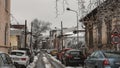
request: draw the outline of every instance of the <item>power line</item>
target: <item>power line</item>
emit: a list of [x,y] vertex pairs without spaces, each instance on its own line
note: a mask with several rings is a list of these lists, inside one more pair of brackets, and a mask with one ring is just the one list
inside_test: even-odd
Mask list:
[[7,11],[8,15],[9,13],[11,18],[9,19],[13,19],[10,21],[13,21],[14,20],[18,25],[19,23],[15,17],[14,17],[12,13],[10,13],[5,7],[6,13]]

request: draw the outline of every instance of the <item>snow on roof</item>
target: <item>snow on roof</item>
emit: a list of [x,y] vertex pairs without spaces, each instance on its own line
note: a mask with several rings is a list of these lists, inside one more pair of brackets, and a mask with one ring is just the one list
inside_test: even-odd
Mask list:
[[9,29],[12,30],[17,30],[19,29],[11,28]]
[[[77,37],[77,34],[71,34],[73,35],[69,35],[68,37]],[[84,33],[78,33],[78,36],[83,37],[84,35]]]

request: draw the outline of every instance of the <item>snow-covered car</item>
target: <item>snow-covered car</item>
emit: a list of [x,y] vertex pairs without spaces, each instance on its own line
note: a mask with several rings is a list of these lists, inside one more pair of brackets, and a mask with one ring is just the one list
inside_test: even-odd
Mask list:
[[1,52],[0,53],[0,68],[16,68],[14,63],[12,61],[9,55],[5,53]]
[[14,62],[19,63],[17,64],[27,67],[25,66],[29,65],[30,58],[29,57],[26,51],[22,50],[12,50],[10,54],[10,56]]

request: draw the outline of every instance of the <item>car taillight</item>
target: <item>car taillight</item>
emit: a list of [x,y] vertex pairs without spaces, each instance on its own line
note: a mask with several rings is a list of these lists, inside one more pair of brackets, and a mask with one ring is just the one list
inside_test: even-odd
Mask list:
[[25,58],[21,58],[21,60],[25,61],[27,59]]
[[67,58],[72,58],[72,55],[67,55]]
[[110,60],[106,59],[103,61],[103,65],[109,65],[109,61]]

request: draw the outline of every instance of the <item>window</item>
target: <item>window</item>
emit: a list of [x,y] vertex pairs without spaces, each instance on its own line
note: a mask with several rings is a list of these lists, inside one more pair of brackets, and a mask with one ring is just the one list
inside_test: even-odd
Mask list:
[[97,58],[103,58],[101,54],[98,52],[97,52],[93,55]]
[[12,61],[10,57],[8,56],[10,55],[5,54],[1,54],[4,64],[12,64]]
[[12,61],[10,57],[8,57],[10,56],[6,54],[6,59],[8,64],[12,64]]
[[120,58],[120,52],[107,52],[105,53],[104,53],[107,58]]
[[11,52],[11,55],[21,56],[25,54],[21,52]]

